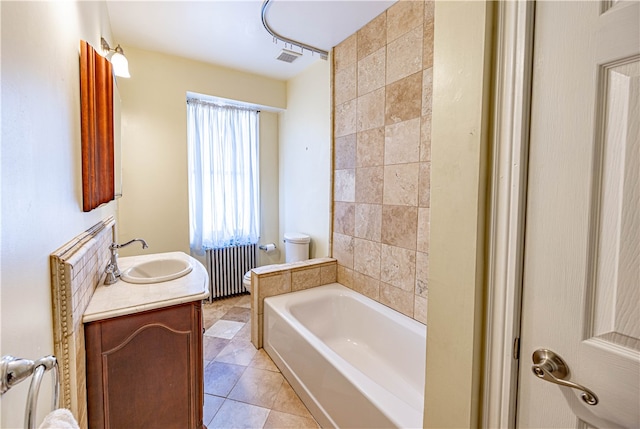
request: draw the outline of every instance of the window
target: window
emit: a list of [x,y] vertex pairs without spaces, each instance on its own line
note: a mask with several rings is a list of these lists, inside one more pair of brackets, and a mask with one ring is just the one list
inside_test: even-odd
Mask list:
[[189,97],[187,104],[189,175],[190,233],[191,249],[198,254],[202,254],[208,249],[257,243],[259,238],[258,134],[259,112],[241,107],[216,104]]

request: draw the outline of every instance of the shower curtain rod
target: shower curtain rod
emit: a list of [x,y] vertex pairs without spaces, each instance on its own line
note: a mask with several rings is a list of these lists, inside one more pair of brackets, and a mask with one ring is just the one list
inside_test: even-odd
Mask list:
[[269,25],[267,21],[266,16],[267,9],[271,0],[265,0],[263,3],[261,13],[262,22],[265,29],[277,40],[299,47],[302,51],[306,50],[317,53],[319,54],[321,59],[326,60],[328,59],[328,52],[312,46],[290,39],[286,37],[282,36],[273,30]]

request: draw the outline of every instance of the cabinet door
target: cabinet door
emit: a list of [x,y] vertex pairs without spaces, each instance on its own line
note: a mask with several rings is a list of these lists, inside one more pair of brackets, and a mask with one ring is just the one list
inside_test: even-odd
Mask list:
[[91,428],[179,428],[202,428],[202,342],[200,302],[187,304],[86,324],[87,372],[89,423]]

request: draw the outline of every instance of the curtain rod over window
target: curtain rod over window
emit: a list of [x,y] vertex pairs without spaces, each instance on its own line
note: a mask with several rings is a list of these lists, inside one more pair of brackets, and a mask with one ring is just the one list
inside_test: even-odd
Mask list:
[[241,110],[255,112],[260,113],[260,110],[251,107],[245,106],[238,104],[228,104],[220,102],[218,103],[204,100],[192,97],[187,97],[187,104],[196,104],[205,105],[234,110]]

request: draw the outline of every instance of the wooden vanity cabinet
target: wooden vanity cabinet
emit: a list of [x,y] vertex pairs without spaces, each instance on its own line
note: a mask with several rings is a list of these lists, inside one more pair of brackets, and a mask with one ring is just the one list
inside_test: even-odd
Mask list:
[[169,429],[203,429],[203,369],[201,300],[189,303],[92,322],[85,324],[85,334],[87,365],[87,395],[89,428],[131,429],[142,428]]

